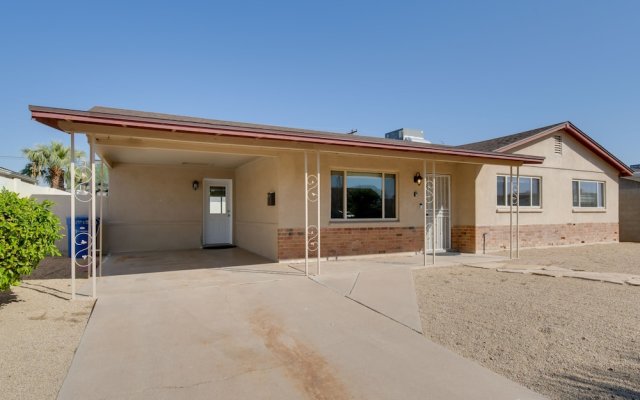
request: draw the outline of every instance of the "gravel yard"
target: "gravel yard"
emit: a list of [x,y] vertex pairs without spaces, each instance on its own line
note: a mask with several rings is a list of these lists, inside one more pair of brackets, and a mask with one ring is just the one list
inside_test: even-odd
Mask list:
[[[70,302],[69,263],[69,258],[56,257],[46,259],[22,285],[0,293],[0,382],[2,400],[17,399],[55,399],[65,377],[85,327],[93,306],[93,301],[85,300]],[[78,276],[86,276],[86,272],[78,271]]]
[[[415,283],[424,331],[426,336],[458,353],[553,399],[640,399],[640,287],[574,279],[515,274],[465,267],[448,267],[415,271]],[[592,271],[621,272],[640,274],[640,244],[617,244],[521,251],[522,260],[515,263],[562,266]]]
[[[568,247],[560,247],[540,249],[526,249],[520,251],[520,259],[507,262],[514,265],[533,264],[545,266],[551,265],[573,269],[597,272],[611,272],[628,273],[640,275],[640,243],[617,243]],[[503,252],[499,255],[508,256],[508,252]]]

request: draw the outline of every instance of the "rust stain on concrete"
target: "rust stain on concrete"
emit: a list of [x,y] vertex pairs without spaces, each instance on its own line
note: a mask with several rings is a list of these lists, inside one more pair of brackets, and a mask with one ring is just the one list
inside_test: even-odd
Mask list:
[[352,398],[344,384],[335,374],[328,362],[318,353],[310,347],[284,331],[282,325],[274,315],[263,309],[257,309],[250,318],[253,331],[263,339],[265,345],[285,366],[288,375],[301,390],[305,393],[307,398],[317,400],[340,400]]

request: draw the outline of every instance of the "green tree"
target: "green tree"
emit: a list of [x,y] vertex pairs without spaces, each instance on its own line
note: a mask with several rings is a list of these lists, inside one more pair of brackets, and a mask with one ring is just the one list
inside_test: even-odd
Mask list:
[[56,240],[62,238],[60,222],[51,210],[52,203],[48,201],[40,202],[30,198],[21,198],[15,193],[3,189],[0,193],[0,291],[6,290],[11,286],[19,284],[23,275],[29,275],[38,265],[43,258],[49,255],[61,255],[55,245]]
[[[35,178],[43,178],[53,188],[65,190],[65,173],[69,170],[71,154],[69,147],[57,141],[52,141],[49,145],[39,144],[32,148],[26,148],[22,150],[29,162],[22,171]],[[84,152],[76,150],[76,160],[85,157]]]

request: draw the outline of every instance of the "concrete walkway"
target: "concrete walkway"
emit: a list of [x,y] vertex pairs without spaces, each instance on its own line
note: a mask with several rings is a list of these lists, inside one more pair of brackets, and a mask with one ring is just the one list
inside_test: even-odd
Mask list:
[[[436,264],[424,266],[424,259],[422,255],[397,255],[370,257],[361,257],[354,259],[324,262],[321,276],[310,276],[313,280],[358,303],[395,321],[419,333],[423,332],[414,286],[413,271],[418,269],[450,266],[471,263],[497,263],[505,258],[498,256],[466,255],[446,253],[436,256]],[[429,255],[428,262],[433,262]]]
[[481,262],[479,263],[465,263],[464,266],[486,269],[493,269],[499,272],[527,274],[554,277],[563,277],[618,284],[628,284],[634,286],[640,286],[640,275],[610,272],[601,272],[577,270],[556,266],[524,265],[511,265],[499,262]]
[[[282,264],[253,264],[206,269],[182,268],[175,270],[104,277],[100,279],[100,296],[58,399],[403,399],[539,399],[543,397],[437,345],[410,329],[345,297],[346,287],[339,293],[302,276],[299,271]],[[110,259],[104,268],[143,268],[150,260],[140,259]],[[379,281],[381,276],[364,272],[369,282]],[[153,270],[161,270],[159,257]],[[366,289],[357,296],[367,297]]]

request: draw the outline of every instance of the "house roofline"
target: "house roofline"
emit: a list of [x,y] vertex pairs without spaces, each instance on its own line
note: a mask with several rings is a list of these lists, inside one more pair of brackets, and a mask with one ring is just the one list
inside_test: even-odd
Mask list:
[[37,184],[37,179],[31,177],[15,171],[2,167],[0,167],[0,176],[4,176],[8,178],[13,178],[18,179],[26,183],[35,184],[33,185]]
[[544,157],[493,152],[488,152],[460,149],[447,146],[437,146],[411,142],[398,141],[390,139],[370,138],[359,136],[262,125],[246,124],[235,124],[231,122],[223,121],[200,122],[166,118],[147,117],[91,111],[74,110],[31,105],[29,109],[33,119],[61,131],[67,132],[59,126],[59,122],[84,123],[127,128],[135,128],[187,133],[285,141],[307,143],[401,151],[419,153],[490,159],[519,162],[526,164],[539,164],[544,161]]
[[621,172],[621,176],[631,176],[635,173],[630,167],[616,157],[584,132],[568,121],[564,123],[554,126],[549,129],[497,149],[495,150],[498,152],[505,152],[540,139],[541,138],[560,130],[566,130],[571,133],[573,137],[586,147],[598,155]]

